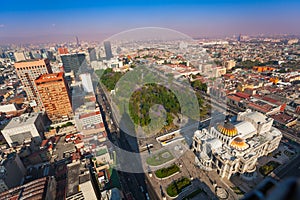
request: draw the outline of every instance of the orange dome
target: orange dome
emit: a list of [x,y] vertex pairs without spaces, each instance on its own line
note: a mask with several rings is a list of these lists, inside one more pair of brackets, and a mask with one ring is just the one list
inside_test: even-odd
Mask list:
[[236,137],[230,144],[230,146],[234,148],[239,150],[243,150],[249,147],[249,146],[245,141],[245,140],[239,137]]
[[238,133],[237,129],[236,128],[234,125],[227,121],[228,122],[226,122],[222,124],[218,124],[216,128],[218,131],[224,135],[231,137],[233,137],[237,135]]

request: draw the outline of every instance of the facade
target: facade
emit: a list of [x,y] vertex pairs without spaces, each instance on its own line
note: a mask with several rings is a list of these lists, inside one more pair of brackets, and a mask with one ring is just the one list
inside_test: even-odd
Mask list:
[[69,89],[65,80],[63,72],[59,72],[61,73],[45,74],[36,79],[35,82],[38,92],[44,108],[49,118],[53,122],[59,122],[69,120],[73,115],[70,94]]
[[38,93],[34,80],[40,76],[40,75],[45,74],[52,73],[52,70],[49,62],[48,59],[39,59],[35,60],[32,60],[17,62],[14,65],[18,76],[23,86],[28,98],[31,102],[31,106],[36,110],[34,111],[39,111],[43,110],[42,102],[37,93]]
[[72,71],[76,74],[78,73],[80,67],[80,65],[81,67],[85,60],[85,54],[81,53],[78,53],[74,54],[69,54],[61,55],[61,59],[63,64],[64,70],[67,74],[68,73]]
[[105,133],[104,135],[105,129],[102,116],[100,110],[95,101],[91,101],[87,102],[90,99],[86,97],[85,100],[86,102],[82,105],[78,108],[76,109],[75,114],[75,123],[78,130],[83,133],[84,137],[85,136],[96,134],[100,137],[101,136],[107,137]]
[[209,170],[216,169],[218,174],[223,178],[229,178],[235,174],[243,174],[243,177],[247,178],[251,178],[255,175],[257,159],[263,156],[265,156],[277,149],[281,139],[282,135],[280,131],[272,126],[274,120],[260,113],[247,110],[238,114],[237,121],[233,122],[226,121],[226,122],[217,124],[208,130],[206,129],[196,131],[193,140],[193,149],[196,155],[196,162],[202,169]]
[[37,141],[41,141],[41,138],[44,131],[44,125],[43,118],[41,113],[27,113],[17,117],[13,118],[2,131],[2,134],[10,147],[22,144],[26,142],[30,142],[32,138],[36,139]]
[[20,185],[22,180],[26,174],[26,170],[22,162],[19,157],[16,153],[12,153],[7,156],[7,158],[3,159],[0,164],[0,193],[6,191],[11,188],[16,187]]
[[111,60],[109,59],[113,58],[112,49],[111,50],[111,45],[110,41],[105,41],[104,43],[104,47],[106,56],[106,60]]
[[89,58],[90,58],[90,62],[97,61],[96,51],[95,48],[88,48]]
[[93,82],[92,84],[91,74],[89,73],[83,73],[85,74],[81,74],[79,75],[82,83],[82,86],[85,92],[90,93],[94,93]]
[[123,62],[116,58],[114,58],[112,59],[103,61],[103,62],[106,67],[107,68],[111,68],[115,70],[115,71],[119,71],[117,70],[124,67],[123,65]]

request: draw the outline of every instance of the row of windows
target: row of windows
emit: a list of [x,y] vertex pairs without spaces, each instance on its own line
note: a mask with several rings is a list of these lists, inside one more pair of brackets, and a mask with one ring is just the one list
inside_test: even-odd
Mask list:
[[47,66],[45,65],[41,65],[39,66],[30,66],[21,68],[18,70],[24,70],[27,69],[25,70],[37,69],[42,68]]

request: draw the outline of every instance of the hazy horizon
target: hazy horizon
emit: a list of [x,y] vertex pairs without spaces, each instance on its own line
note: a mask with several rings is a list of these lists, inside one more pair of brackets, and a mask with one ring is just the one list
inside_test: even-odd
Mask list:
[[168,0],[162,2],[157,0],[149,2],[135,0],[128,2],[118,0],[110,1],[90,1],[66,0],[62,2],[55,0],[48,4],[41,4],[41,2],[36,0],[26,1],[27,2],[16,0],[13,4],[7,1],[1,2],[0,23],[0,44],[13,43],[20,43],[66,41],[74,40],[75,34],[82,40],[102,40],[112,35],[125,30],[141,27],[161,27],[173,29],[181,32],[193,37],[201,37],[208,36],[215,37],[236,35],[240,33],[253,35],[258,34],[300,34],[300,12],[299,14],[300,2],[293,0],[289,1],[288,3],[282,0],[267,0],[263,2],[256,0],[252,1],[222,0],[213,1],[205,0],[198,1],[194,0],[179,1],[175,0],[172,1]]

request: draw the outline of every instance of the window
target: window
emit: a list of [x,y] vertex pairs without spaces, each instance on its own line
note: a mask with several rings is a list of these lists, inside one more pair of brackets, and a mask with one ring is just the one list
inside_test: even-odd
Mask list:
[[222,168],[223,164],[223,163],[219,161],[218,163],[218,167],[221,168]]

